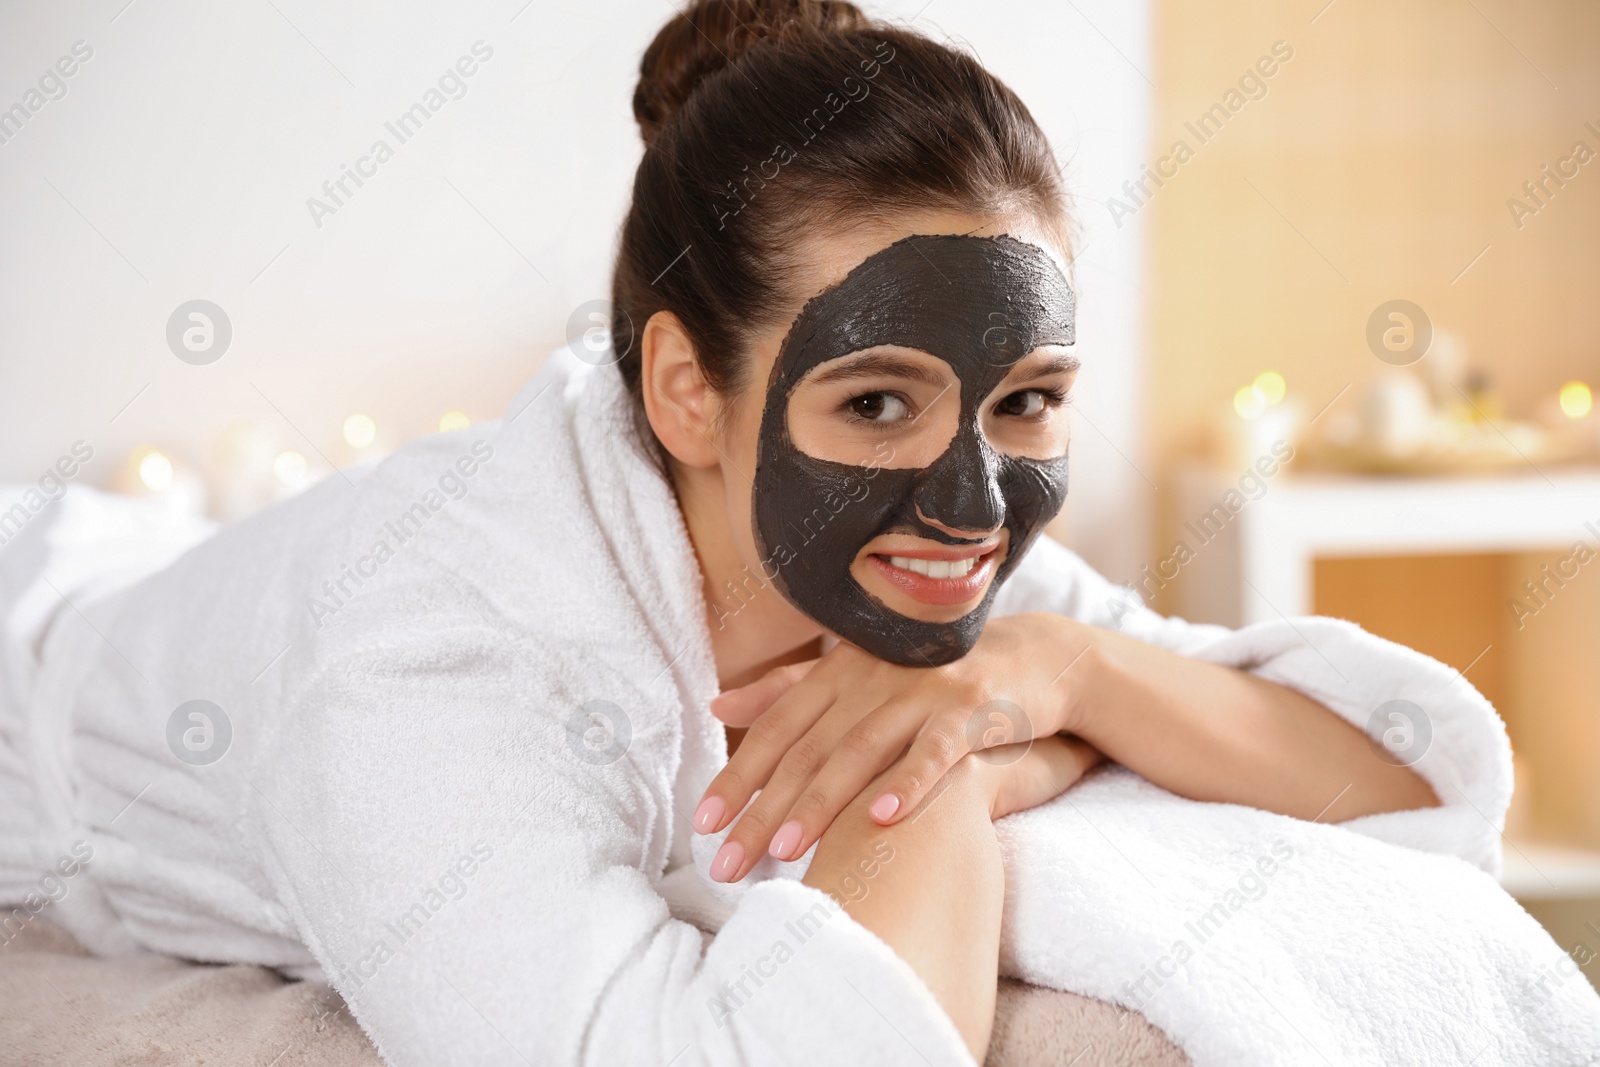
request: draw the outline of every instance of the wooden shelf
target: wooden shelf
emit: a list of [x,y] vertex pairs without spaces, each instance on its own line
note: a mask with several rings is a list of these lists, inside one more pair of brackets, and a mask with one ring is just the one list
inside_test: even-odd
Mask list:
[[[1312,613],[1314,558],[1529,551],[1562,548],[1594,536],[1584,525],[1600,514],[1600,473],[1590,466],[1551,471],[1548,479],[1534,474],[1487,477],[1384,477],[1319,473],[1282,475],[1253,501],[1236,492],[1238,475],[1205,466],[1181,470],[1175,502],[1183,536],[1196,554],[1176,592],[1178,615],[1233,626]],[[1235,502],[1245,501],[1234,516],[1219,508],[1230,490]]]
[[1505,850],[1505,861],[1501,884],[1512,896],[1520,900],[1565,900],[1587,898],[1600,898],[1600,853],[1568,847],[1508,841]]

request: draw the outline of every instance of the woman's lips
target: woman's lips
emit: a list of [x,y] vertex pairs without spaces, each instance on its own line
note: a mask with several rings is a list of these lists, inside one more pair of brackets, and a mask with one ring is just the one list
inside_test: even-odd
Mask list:
[[[994,559],[998,549],[994,548],[976,557],[956,551],[936,551],[918,550],[895,556],[873,554],[868,556],[868,562],[894,586],[917,601],[933,605],[947,606],[965,603],[980,596],[995,568]],[[922,574],[891,562],[891,558],[905,564],[925,565],[936,574],[942,570],[951,576],[937,577]],[[964,561],[971,561],[969,571],[956,577],[951,572],[968,564]]]

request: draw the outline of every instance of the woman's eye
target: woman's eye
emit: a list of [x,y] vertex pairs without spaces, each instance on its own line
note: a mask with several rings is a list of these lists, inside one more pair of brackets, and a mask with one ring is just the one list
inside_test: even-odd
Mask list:
[[1001,415],[1024,418],[1038,417],[1048,408],[1059,405],[1065,399],[1061,395],[1043,390],[1022,390],[1005,397],[996,406],[996,412]]
[[874,392],[855,397],[849,401],[848,406],[853,415],[864,420],[881,423],[892,423],[905,418],[909,412],[909,406],[904,399],[892,393]]

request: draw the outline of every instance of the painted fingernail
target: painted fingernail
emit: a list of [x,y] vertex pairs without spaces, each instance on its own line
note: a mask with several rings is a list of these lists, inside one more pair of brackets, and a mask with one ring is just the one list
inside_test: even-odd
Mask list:
[[718,852],[711,866],[711,877],[715,882],[728,882],[737,873],[743,861],[745,852],[743,845],[736,841],[726,841]]
[[895,794],[886,793],[875,800],[869,809],[870,816],[877,822],[884,822],[892,818],[900,808],[900,799]]
[[700,834],[706,834],[712,832],[718,826],[726,811],[726,803],[719,797],[711,796],[704,799],[696,810],[693,821],[694,830]]
[[771,841],[769,848],[769,854],[781,860],[788,860],[793,858],[793,854],[797,851],[803,835],[803,827],[798,821],[792,820],[783,825]]

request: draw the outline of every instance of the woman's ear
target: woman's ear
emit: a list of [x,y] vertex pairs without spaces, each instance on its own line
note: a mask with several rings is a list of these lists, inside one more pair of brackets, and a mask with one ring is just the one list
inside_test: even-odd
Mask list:
[[720,454],[712,436],[717,398],[700,373],[692,341],[680,320],[672,312],[655,312],[645,325],[641,341],[642,390],[647,418],[658,439],[673,458],[690,467],[712,467],[720,461]]

